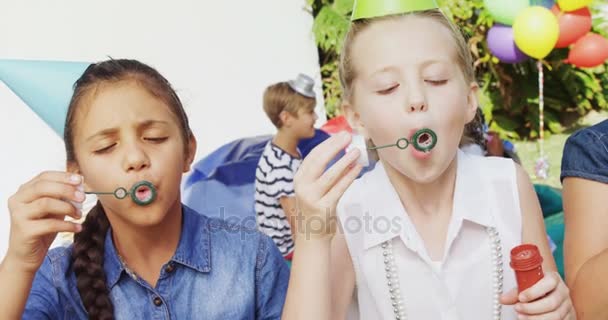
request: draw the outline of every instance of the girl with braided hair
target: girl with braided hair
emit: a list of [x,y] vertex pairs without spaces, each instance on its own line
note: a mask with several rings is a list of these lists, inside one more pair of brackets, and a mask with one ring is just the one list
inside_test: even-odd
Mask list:
[[[136,60],[110,60],[90,65],[75,85],[66,120],[64,137],[68,172],[44,172],[22,186],[10,199],[11,228],[9,249],[0,267],[0,319],[278,319],[282,310],[289,271],[278,250],[271,239],[251,229],[206,217],[183,205],[180,199],[180,184],[183,173],[188,171],[195,155],[196,143],[180,100],[167,80],[154,69]],[[116,190],[103,195],[81,224],[63,219],[67,217],[80,218],[78,204],[84,202],[85,192]],[[75,232],[73,246],[48,249],[58,232]],[[144,181],[143,188],[128,188]]]

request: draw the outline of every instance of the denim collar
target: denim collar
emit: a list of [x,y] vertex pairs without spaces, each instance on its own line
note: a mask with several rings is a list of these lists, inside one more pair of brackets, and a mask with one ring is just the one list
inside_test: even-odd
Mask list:
[[[209,219],[186,206],[182,205],[183,218],[182,223],[182,231],[176,251],[171,261],[202,273],[209,273],[211,270],[210,229]],[[119,280],[122,274],[125,270],[120,260],[112,239],[111,229],[106,233],[105,242],[104,267],[109,288],[112,288]]]

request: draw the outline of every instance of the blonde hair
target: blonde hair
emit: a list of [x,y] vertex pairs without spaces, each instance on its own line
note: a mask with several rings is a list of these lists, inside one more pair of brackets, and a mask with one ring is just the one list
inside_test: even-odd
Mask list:
[[[355,37],[375,22],[401,18],[405,16],[411,16],[428,18],[438,22],[449,30],[456,45],[457,53],[456,59],[465,81],[467,84],[475,82],[475,74],[473,66],[473,59],[467,43],[460,30],[438,9],[414,12],[405,14],[391,15],[383,17],[368,19],[364,19],[353,22],[344,40],[343,47],[340,57],[339,70],[340,80],[343,92],[343,98],[347,100],[352,99],[353,87],[353,82],[356,77],[356,69],[352,61],[352,48]],[[476,116],[473,121],[466,125],[462,140],[461,145],[473,142],[480,144],[485,147],[482,141],[478,141],[479,131],[483,129],[480,117]]]
[[263,107],[266,114],[276,128],[281,128],[283,125],[280,118],[281,111],[286,111],[297,117],[299,110],[303,109],[307,111],[314,110],[316,103],[316,99],[314,98],[307,97],[298,93],[294,90],[285,82],[280,82],[270,86],[265,90],[263,100]]

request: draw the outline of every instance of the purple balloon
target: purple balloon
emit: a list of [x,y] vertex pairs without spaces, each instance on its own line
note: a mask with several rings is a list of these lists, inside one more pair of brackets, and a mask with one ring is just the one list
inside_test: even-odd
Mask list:
[[501,62],[508,63],[518,63],[525,60],[529,57],[521,51],[517,46],[514,40],[513,29],[509,26],[496,24],[488,31],[487,40],[488,46],[493,55],[495,55]]

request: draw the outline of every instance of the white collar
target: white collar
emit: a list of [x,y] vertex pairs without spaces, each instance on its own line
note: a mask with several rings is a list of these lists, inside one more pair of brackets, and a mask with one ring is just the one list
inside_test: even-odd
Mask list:
[[[367,230],[363,230],[364,234],[364,249],[368,249],[381,244],[381,243],[399,236],[406,240],[416,233],[396,191],[390,181],[382,164],[378,162],[373,170],[367,174],[364,180],[365,184],[362,188],[366,190],[364,202],[364,215],[371,216]],[[468,155],[458,149],[457,156],[457,168],[452,216],[447,239],[449,244],[460,229],[463,219],[488,227],[495,227],[491,202],[487,191],[490,185],[481,172],[482,168],[479,167],[479,157]]]

